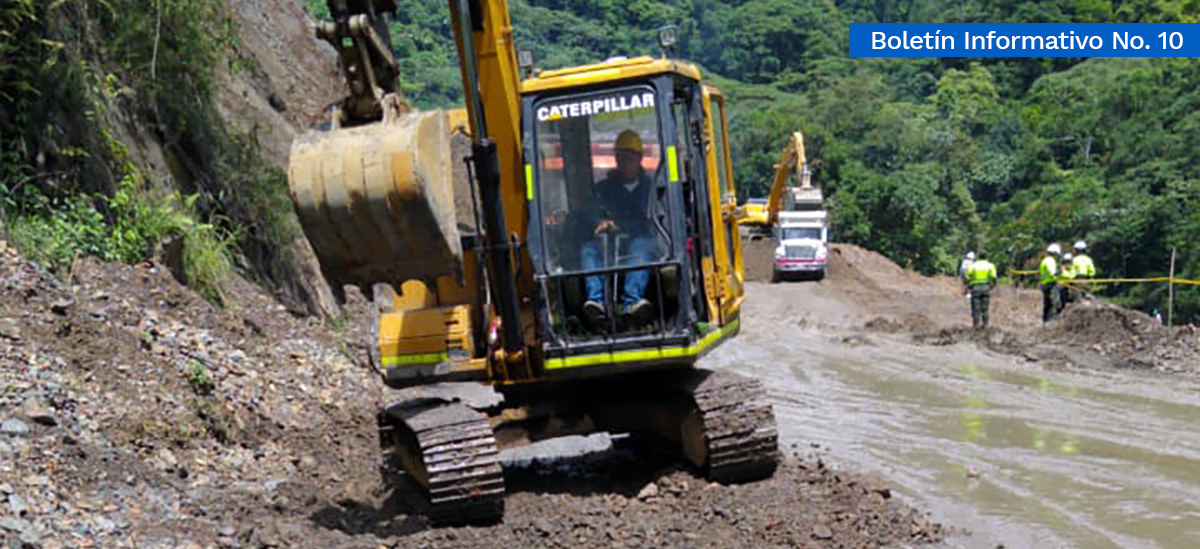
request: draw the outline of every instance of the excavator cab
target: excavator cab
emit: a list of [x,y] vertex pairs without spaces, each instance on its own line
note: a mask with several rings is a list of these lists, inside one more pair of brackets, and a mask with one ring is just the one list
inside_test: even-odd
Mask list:
[[724,284],[734,276],[736,259],[727,235],[736,235],[736,216],[722,217],[721,198],[728,182],[726,158],[723,111],[700,81],[698,71],[686,63],[642,57],[543,73],[523,83],[522,124],[529,219],[528,244],[536,284],[541,333],[547,373],[597,371],[694,362],[713,342],[735,331],[740,285]]

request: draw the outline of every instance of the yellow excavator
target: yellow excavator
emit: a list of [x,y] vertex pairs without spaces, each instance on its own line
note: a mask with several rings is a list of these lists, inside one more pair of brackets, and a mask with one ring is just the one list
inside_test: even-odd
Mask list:
[[774,173],[768,197],[764,199],[751,199],[741,208],[741,222],[745,228],[743,234],[754,241],[769,237],[772,251],[772,281],[776,282],[798,275],[805,275],[821,279],[825,277],[828,251],[829,221],[821,189],[813,185],[807,161],[802,133],[795,132],[790,135],[774,167]]
[[770,235],[772,227],[778,223],[780,212],[798,209],[807,209],[811,206],[820,206],[823,201],[821,191],[811,185],[811,174],[807,161],[803,136],[802,132],[795,132],[790,135],[774,167],[771,187],[766,198],[750,198],[740,209],[740,222],[752,238],[759,238]]
[[[302,226],[332,287],[357,286],[373,299],[376,312],[372,358],[387,384],[398,389],[459,380],[487,384],[502,395],[502,402],[482,409],[409,389],[377,415],[385,462],[397,466],[426,491],[426,515],[436,523],[494,521],[503,515],[504,487],[499,451],[546,438],[602,432],[654,437],[673,442],[683,457],[715,481],[734,482],[770,477],[778,461],[776,423],[762,383],[730,373],[696,368],[697,360],[736,334],[745,290],[724,100],[692,64],[663,57],[618,58],[580,67],[535,72],[528,57],[518,64],[505,0],[449,0],[463,83],[466,110],[418,112],[402,99],[386,26],[395,0],[328,0],[332,21],[319,25],[316,33],[338,51],[348,91],[327,125],[294,141],[289,166],[290,191]],[[466,176],[455,177],[452,143],[457,129],[471,140]],[[665,50],[674,40],[669,27],[659,36]]]

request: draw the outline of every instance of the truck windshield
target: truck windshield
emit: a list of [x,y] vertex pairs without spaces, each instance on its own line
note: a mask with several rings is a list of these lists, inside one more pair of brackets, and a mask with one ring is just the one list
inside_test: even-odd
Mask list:
[[789,240],[804,239],[821,240],[821,229],[816,227],[789,227],[782,229],[781,240]]
[[655,93],[648,87],[636,87],[559,99],[548,99],[535,104],[536,171],[547,272],[554,274],[657,262],[667,248],[665,236],[654,220],[657,210],[654,190],[660,179],[656,176],[663,162]]

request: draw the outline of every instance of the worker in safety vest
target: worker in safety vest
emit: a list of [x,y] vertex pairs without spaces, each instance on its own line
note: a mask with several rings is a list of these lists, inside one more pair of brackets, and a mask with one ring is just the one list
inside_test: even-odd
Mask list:
[[1039,270],[1041,289],[1043,296],[1043,322],[1050,322],[1059,309],[1059,294],[1057,276],[1059,272],[1058,257],[1061,252],[1060,246],[1056,243],[1051,243],[1046,249],[1047,254],[1043,259],[1040,265]]
[[1073,267],[1074,275],[1079,278],[1094,278],[1096,275],[1096,270],[1093,261],[1087,254],[1087,244],[1081,240],[1074,243],[1074,250]]
[[996,267],[987,258],[986,250],[980,250],[977,255],[977,259],[968,267],[965,274],[964,281],[970,292],[971,298],[971,308],[973,328],[977,329],[986,328],[988,324],[988,310],[990,302],[990,294],[997,281]]
[[[976,256],[974,251],[967,251],[960,265],[958,276],[961,279],[965,279],[967,271],[975,260]],[[968,287],[964,291],[964,295],[970,300],[970,292]]]
[[1078,293],[1075,287],[1071,283],[1076,277],[1075,273],[1074,256],[1070,251],[1062,255],[1062,260],[1056,280],[1059,293],[1059,297],[1057,305],[1057,312],[1061,312],[1068,304],[1078,300]]

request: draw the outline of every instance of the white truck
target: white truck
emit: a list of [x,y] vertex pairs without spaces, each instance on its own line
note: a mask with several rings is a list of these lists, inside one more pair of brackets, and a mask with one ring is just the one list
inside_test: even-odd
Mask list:
[[773,233],[774,250],[773,281],[778,281],[792,276],[803,275],[821,280],[825,277],[828,252],[828,213],[821,209],[780,212]]

